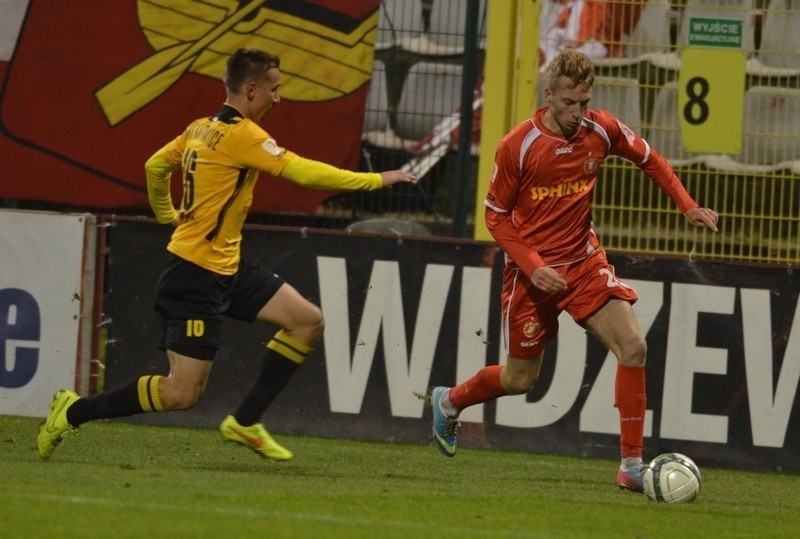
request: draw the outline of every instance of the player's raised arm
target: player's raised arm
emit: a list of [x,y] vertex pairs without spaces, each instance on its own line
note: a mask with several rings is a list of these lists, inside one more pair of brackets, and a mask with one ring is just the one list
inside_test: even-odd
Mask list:
[[399,170],[388,171],[381,173],[355,172],[343,169],[321,162],[294,155],[279,175],[284,178],[305,187],[323,189],[374,190],[390,186],[396,183],[409,183],[414,181],[414,176]]

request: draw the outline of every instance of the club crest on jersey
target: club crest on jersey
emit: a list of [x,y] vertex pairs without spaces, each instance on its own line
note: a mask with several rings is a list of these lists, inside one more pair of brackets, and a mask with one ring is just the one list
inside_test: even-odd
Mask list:
[[588,175],[591,175],[595,173],[599,167],[599,161],[594,157],[590,155],[584,162],[583,167],[584,172]]
[[535,333],[539,330],[540,324],[535,320],[531,319],[526,322],[523,327],[523,333],[525,337],[529,338],[533,337]]
[[267,138],[262,144],[262,148],[268,153],[273,156],[280,159],[286,152],[286,150],[278,146],[275,140],[271,138]]

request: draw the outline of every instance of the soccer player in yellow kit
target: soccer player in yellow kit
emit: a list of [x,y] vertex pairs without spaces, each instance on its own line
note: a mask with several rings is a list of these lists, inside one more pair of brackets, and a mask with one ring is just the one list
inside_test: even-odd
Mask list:
[[[48,459],[62,439],[87,421],[150,412],[191,409],[203,395],[219,342],[223,315],[234,319],[275,324],[281,328],[266,344],[261,371],[239,408],[221,422],[220,431],[224,439],[245,445],[265,457],[286,461],[294,455],[271,438],[259,418],[309,354],[322,334],[324,323],[321,311],[281,278],[259,266],[240,259],[241,230],[252,201],[254,189],[260,170],[310,188],[372,190],[415,179],[405,172],[355,173],[302,157],[283,148],[257,124],[279,100],[278,90],[281,83],[280,58],[255,48],[238,49],[227,61],[224,79],[228,98],[216,115],[192,122],[182,134],[157,151],[145,164],[150,204],[159,222],[176,226],[167,250],[172,254],[157,283],[156,305],[163,327],[160,347],[166,351],[170,366],[169,376],[146,375],[113,390],[83,398],[66,388],[56,393],[50,404],[50,411],[37,434],[37,448],[41,459]],[[181,168],[183,176],[183,196],[178,211],[174,208],[170,193],[171,172]]]

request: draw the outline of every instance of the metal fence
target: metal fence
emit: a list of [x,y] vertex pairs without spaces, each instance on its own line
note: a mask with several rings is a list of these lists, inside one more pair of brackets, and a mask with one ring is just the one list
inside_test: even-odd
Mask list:
[[[607,248],[631,252],[656,253],[795,265],[800,261],[800,52],[800,0],[687,0],[679,4],[663,0],[584,1],[581,5],[599,9],[595,14],[581,14],[577,3],[542,1],[539,53],[543,62],[562,46],[579,47],[596,61],[597,77],[591,106],[611,110],[667,157],[694,197],[703,204],[719,211],[721,218],[719,234],[698,233],[689,227],[667,199],[636,167],[618,158],[607,160],[595,193],[595,224]],[[450,129],[447,119],[459,108],[463,86],[479,89],[480,79],[464,81],[462,76],[468,63],[478,75],[484,59],[487,0],[478,1],[477,46],[472,50],[464,48],[468,0],[382,0],[374,70],[365,123],[362,168],[377,170],[399,167],[413,159],[415,149],[438,127]],[[738,153],[688,152],[681,138],[678,104],[682,53],[692,40],[689,20],[738,21],[740,47],[746,56],[742,108],[741,148]],[[466,202],[467,225],[464,233],[469,236],[475,207],[476,128],[471,145],[453,133],[451,148],[417,186],[377,193],[352,193],[332,198],[318,214],[352,221],[378,217],[418,222],[437,234],[454,236],[457,204]],[[472,166],[456,175],[459,152],[470,155]],[[474,126],[479,126],[480,109],[476,109]]]
[[[693,230],[665,196],[634,165],[615,158],[605,162],[594,196],[594,221],[606,247],[614,250],[796,266],[800,259],[800,0],[582,0],[540,0],[540,69],[554,52],[565,46],[578,47],[593,58],[598,70],[591,106],[612,111],[666,156],[695,199],[721,213],[720,233],[714,234]],[[508,0],[380,0],[374,63],[364,121],[361,170],[395,169],[414,162],[421,147],[444,139],[440,159],[434,159],[421,182],[376,192],[350,192],[327,199],[313,215],[288,214],[250,215],[249,222],[298,226],[412,231],[444,236],[473,237],[477,192],[477,165],[481,107],[475,106],[467,130],[454,127],[464,105],[480,105],[481,74],[485,58],[487,18],[492,3]],[[729,115],[741,113],[741,128],[718,134],[739,139],[737,152],[696,152],[686,147],[680,120],[681,73],[686,73],[684,52],[692,39],[691,20],[717,21],[737,30],[738,47],[747,56],[741,91],[728,91],[742,99]],[[540,75],[537,93],[540,106],[543,100]]]

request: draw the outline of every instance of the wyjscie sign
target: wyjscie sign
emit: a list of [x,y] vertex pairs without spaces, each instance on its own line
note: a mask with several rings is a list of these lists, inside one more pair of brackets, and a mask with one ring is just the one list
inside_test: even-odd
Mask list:
[[743,24],[743,20],[733,19],[690,18],[688,38],[688,44],[692,46],[705,46],[738,48],[742,48]]

